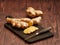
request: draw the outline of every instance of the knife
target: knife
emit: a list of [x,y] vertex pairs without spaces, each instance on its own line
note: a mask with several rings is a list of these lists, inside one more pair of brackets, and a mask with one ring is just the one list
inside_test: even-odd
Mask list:
[[37,32],[31,35],[24,39],[26,40],[31,39],[31,38],[36,36],[42,33],[49,31],[52,27],[47,27],[49,28],[42,29],[41,31],[37,31]]

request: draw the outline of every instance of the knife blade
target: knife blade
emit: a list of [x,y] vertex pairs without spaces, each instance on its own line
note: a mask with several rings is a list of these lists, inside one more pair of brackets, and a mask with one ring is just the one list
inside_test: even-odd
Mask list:
[[37,31],[37,32],[31,35],[24,39],[27,40],[40,34],[48,31],[53,27],[49,27],[47,28],[40,30],[42,31]]

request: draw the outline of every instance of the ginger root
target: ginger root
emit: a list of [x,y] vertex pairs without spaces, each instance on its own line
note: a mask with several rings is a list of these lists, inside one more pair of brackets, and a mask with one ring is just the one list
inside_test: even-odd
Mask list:
[[29,9],[28,7],[26,11],[28,15],[28,16],[33,17],[35,17],[36,13],[35,15],[35,9],[31,7],[29,7]]
[[39,24],[41,20],[41,17],[37,17],[32,19],[28,18],[19,18],[21,19],[17,18],[6,18],[7,23],[13,24],[12,25],[12,26],[20,28],[26,28],[31,26],[35,24]]
[[32,20],[34,24],[39,24],[42,18],[40,17],[35,17],[37,18],[33,18]]
[[33,25],[33,21],[29,18],[21,18],[21,21],[27,22],[29,26],[32,26]]
[[29,17],[35,17],[40,16],[44,13],[40,10],[35,10],[34,8],[30,7],[29,6],[26,10],[27,13]]

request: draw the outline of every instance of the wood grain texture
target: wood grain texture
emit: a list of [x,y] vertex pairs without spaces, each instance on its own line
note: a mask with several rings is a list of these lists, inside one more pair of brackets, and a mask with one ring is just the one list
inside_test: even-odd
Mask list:
[[0,0],[0,45],[4,45],[4,39],[5,35],[4,26],[3,27],[4,23],[4,19],[2,18],[3,16],[2,17],[3,13],[2,15],[3,9],[3,5],[2,0]]
[[[60,0],[0,0],[0,45],[59,45],[60,43]],[[26,17],[26,12],[25,11],[28,6],[29,8],[29,6],[33,7],[33,8],[42,10],[44,12],[43,16],[42,23],[41,23],[43,27],[47,27],[52,26],[52,30],[50,31],[55,35],[53,36],[55,37],[51,38],[34,43],[30,44],[29,44],[25,42],[14,34],[8,30],[9,29],[4,28],[4,24],[6,21],[5,20],[5,16],[9,15],[20,18],[22,17]]]
[[[2,6],[3,10],[2,12],[4,13],[1,15],[1,18],[2,22],[6,21],[5,20],[5,16],[10,15],[16,17],[24,17],[25,16],[25,12],[24,9],[26,6],[25,7],[26,1],[22,0],[23,1],[17,0],[18,1],[15,0],[11,1],[13,0],[7,1],[9,0],[4,0],[3,2],[2,0],[3,8]],[[6,30],[2,32],[6,32],[4,33],[6,34],[2,33],[5,37],[3,37],[4,39],[4,43],[2,40],[3,43],[3,45],[22,45],[20,44],[25,45],[25,42],[21,39],[8,30],[4,28],[2,28],[2,29]],[[2,39],[2,37],[0,38]],[[3,24],[4,24],[5,23],[3,23]],[[12,37],[13,37],[13,38],[12,39]]]
[[2,8],[3,4],[2,5],[2,0],[0,0],[0,14],[2,12]]

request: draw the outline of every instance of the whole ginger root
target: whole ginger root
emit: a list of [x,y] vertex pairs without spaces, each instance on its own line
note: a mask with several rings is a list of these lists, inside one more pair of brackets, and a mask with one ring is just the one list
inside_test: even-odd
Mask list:
[[6,20],[8,24],[9,23],[13,25],[12,26],[20,28],[26,28],[35,24],[36,24],[40,23],[41,19],[41,17],[37,17],[32,19],[28,18],[19,18],[21,19],[17,18],[8,18],[7,16]]
[[29,17],[35,17],[40,16],[44,13],[40,10],[35,10],[34,8],[30,7],[29,6],[26,10],[27,13]]
[[6,18],[7,23],[13,24],[11,25],[19,28],[26,28],[32,25],[33,25],[33,21],[30,20],[32,19],[27,18],[23,18],[19,19],[15,18]]

